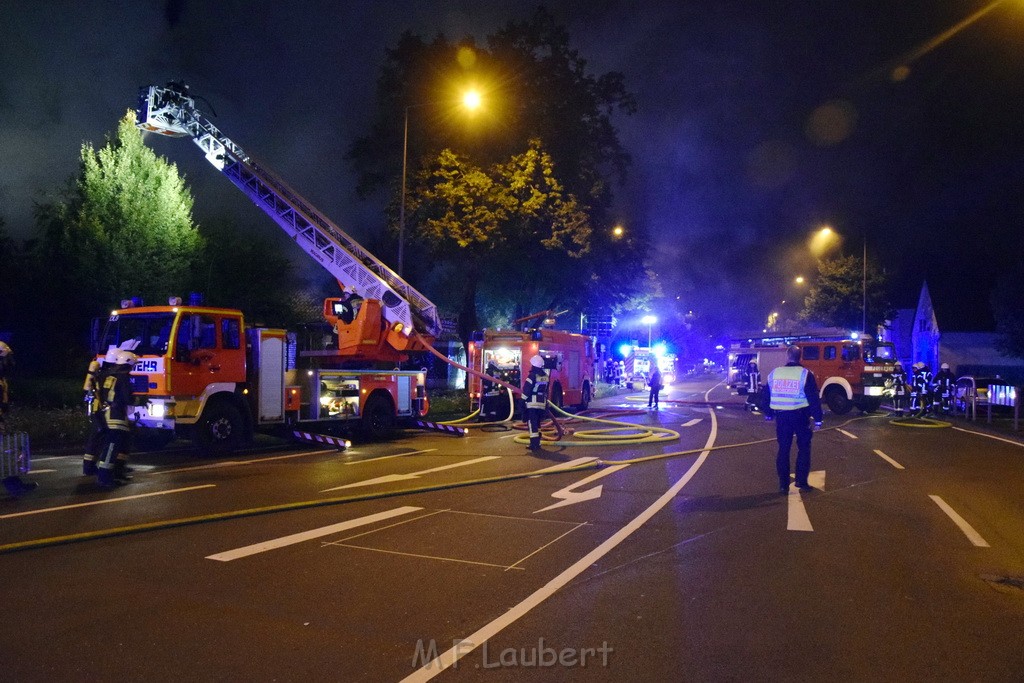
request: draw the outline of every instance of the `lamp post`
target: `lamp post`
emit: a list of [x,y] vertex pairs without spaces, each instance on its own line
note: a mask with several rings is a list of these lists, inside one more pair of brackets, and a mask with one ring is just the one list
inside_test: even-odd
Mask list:
[[648,343],[647,348],[650,349],[651,345],[651,328],[654,323],[657,322],[657,317],[653,315],[647,315],[642,318],[641,322],[648,326]]
[[[400,207],[398,247],[397,272],[400,277],[403,275],[404,259],[405,224],[405,214],[407,178],[408,134],[410,108],[428,106],[438,102],[427,102],[419,104],[407,105],[404,109],[403,142]],[[479,108],[482,102],[479,92],[471,90],[464,93],[462,97],[462,104],[467,110],[472,111]]]

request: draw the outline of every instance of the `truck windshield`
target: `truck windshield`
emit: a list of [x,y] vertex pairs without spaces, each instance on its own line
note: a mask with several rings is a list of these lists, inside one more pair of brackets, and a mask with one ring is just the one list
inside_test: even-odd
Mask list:
[[119,346],[126,341],[134,339],[140,342],[134,351],[138,355],[166,355],[169,346],[172,324],[176,313],[167,313],[123,314],[111,317],[106,326],[101,352],[111,346]]
[[893,361],[896,357],[895,348],[893,344],[889,343],[877,343],[874,348],[867,346],[865,348],[865,361],[869,363]]

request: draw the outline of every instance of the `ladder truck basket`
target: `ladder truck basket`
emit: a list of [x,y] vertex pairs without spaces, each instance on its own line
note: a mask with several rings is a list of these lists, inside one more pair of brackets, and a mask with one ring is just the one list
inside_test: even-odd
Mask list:
[[28,434],[24,432],[0,433],[0,479],[27,473],[30,469],[30,444]]

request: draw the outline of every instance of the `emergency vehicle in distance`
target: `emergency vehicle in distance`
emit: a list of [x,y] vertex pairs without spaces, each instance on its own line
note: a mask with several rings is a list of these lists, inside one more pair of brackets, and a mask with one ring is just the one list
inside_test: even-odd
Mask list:
[[[545,311],[514,321],[512,325],[522,325],[521,330],[485,330],[475,333],[468,347],[468,365],[472,369],[483,374],[492,361],[497,368],[497,378],[514,386],[519,386],[530,370],[530,359],[535,355],[541,355],[550,371],[549,400],[558,407],[575,406],[582,410],[587,408],[593,396],[594,349],[592,341],[588,336],[551,328],[554,322],[551,311]],[[468,386],[471,408],[475,409],[481,403],[482,379],[474,374],[469,374]]]
[[773,369],[787,363],[786,347],[792,344],[801,348],[801,364],[815,374],[823,403],[835,414],[844,415],[855,406],[866,413],[879,409],[886,390],[885,382],[893,371],[897,359],[895,347],[891,342],[878,341],[868,335],[828,334],[815,335],[811,334],[788,337],[752,338],[734,341],[729,350],[730,367],[727,383],[738,389],[741,394],[746,393],[745,371],[750,361],[756,362],[763,382]]
[[301,426],[327,433],[354,426],[375,437],[388,433],[403,418],[415,419],[426,415],[425,370],[403,371],[396,368],[412,354],[428,350],[442,327],[435,306],[267,169],[260,167],[197,110],[185,84],[170,83],[167,87],[143,87],[136,116],[139,129],[172,137],[188,137],[205,152],[206,159],[226,176],[340,283],[347,295],[324,301],[324,326],[305,334],[248,325],[240,310],[184,304],[175,298],[165,306],[132,306],[130,301],[111,313],[98,352],[135,340],[138,361],[130,377],[136,402],[131,417],[142,427],[188,436],[207,450],[225,450],[245,443],[255,431]]

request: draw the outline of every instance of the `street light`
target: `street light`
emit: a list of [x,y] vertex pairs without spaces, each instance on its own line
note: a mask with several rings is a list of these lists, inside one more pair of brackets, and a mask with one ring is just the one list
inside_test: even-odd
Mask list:
[[[403,274],[404,254],[405,218],[406,190],[409,113],[409,109],[437,104],[437,101],[409,105],[404,108],[402,168],[398,248],[397,271],[400,278]],[[462,104],[467,110],[472,111],[478,109],[482,104],[482,98],[479,92],[475,90],[469,90],[462,95]]]
[[648,343],[647,348],[650,349],[651,345],[651,326],[657,322],[657,317],[653,315],[647,315],[642,318],[641,322],[648,326]]

